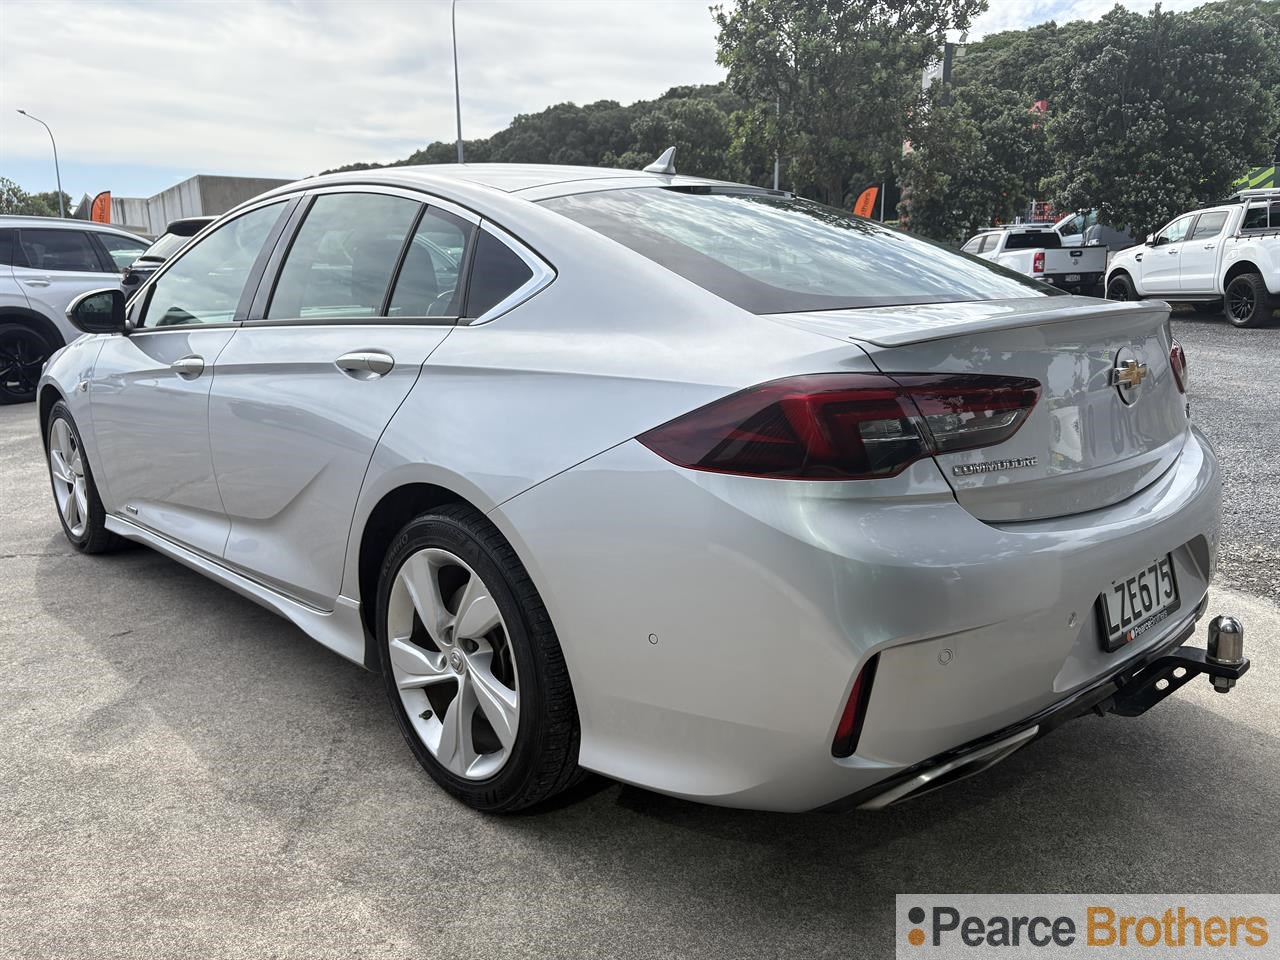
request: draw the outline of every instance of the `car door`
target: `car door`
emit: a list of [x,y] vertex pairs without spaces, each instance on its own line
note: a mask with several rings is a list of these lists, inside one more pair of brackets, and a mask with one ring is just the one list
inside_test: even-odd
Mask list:
[[416,381],[427,358],[452,330],[461,309],[463,265],[478,222],[474,214],[400,190],[360,187],[315,192],[289,244],[276,253],[247,320],[221,355],[210,401],[210,440],[220,495],[231,524],[224,562],[288,595],[322,609],[331,609],[338,594],[351,516],[371,455],[383,430]]
[[252,299],[251,278],[259,274],[282,228],[289,202],[281,200],[256,207],[230,220],[174,260],[131,305],[131,329],[105,340],[88,386],[98,455],[97,478],[119,516],[215,558],[223,552],[229,524],[218,494],[208,437],[208,399],[218,357],[229,341]]
[[17,231],[17,243],[12,270],[14,278],[26,296],[32,309],[50,318],[62,328],[64,337],[70,338],[75,335],[64,319],[66,308],[74,297],[86,291],[118,284],[121,276],[112,270],[110,260],[103,255],[86,230],[69,227],[20,227]]
[[1229,211],[1211,211],[1199,215],[1187,238],[1183,243],[1180,258],[1180,271],[1179,288],[1182,293],[1213,293],[1215,284],[1220,244]]
[[1150,248],[1143,253],[1141,286],[1144,294],[1176,293],[1180,288],[1180,259],[1185,239],[1191,227],[1196,215],[1186,215],[1173,221],[1156,235]]

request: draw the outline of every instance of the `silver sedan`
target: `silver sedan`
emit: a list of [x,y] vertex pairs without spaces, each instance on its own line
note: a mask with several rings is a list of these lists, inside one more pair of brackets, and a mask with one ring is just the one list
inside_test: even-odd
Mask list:
[[125,301],[119,290],[84,295],[69,312],[85,335],[52,358],[39,385],[38,409],[58,511],[68,540],[86,553],[106,552],[120,537],[144,543],[280,613],[321,643],[383,675],[393,712],[416,759],[444,789],[480,810],[510,811],[544,801],[590,772],[705,802],[787,811],[834,805],[885,806],[979,770],[1084,711],[1138,714],[1196,675],[1229,690],[1246,669],[1237,621],[1215,621],[1209,651],[1182,645],[1206,609],[1221,507],[1214,451],[1188,420],[1185,362],[1161,302],[1116,303],[1079,298],[873,222],[778,192],[661,172],[483,164],[365,171],[306,180],[261,196],[220,218]]

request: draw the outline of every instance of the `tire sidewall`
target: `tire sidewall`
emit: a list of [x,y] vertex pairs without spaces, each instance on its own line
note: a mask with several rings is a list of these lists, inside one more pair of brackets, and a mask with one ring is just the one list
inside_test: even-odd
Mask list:
[[[1264,325],[1271,313],[1269,294],[1260,276],[1250,273],[1245,273],[1234,278],[1227,286],[1224,298],[1224,314],[1229,323],[1238,328],[1251,328]],[[1231,312],[1230,305],[1232,290],[1242,284],[1248,285],[1254,297],[1254,309],[1248,318],[1237,319]]]
[[[543,721],[546,686],[541,659],[534,654],[529,619],[502,565],[461,521],[446,514],[428,514],[411,521],[393,542],[379,579],[376,614],[378,655],[384,682],[399,727],[415,756],[439,784],[456,797],[477,808],[497,811],[507,806],[506,799],[518,796],[535,772],[545,736]],[[463,559],[484,582],[503,617],[516,666],[520,716],[515,743],[505,764],[498,772],[482,780],[471,780],[457,776],[438,762],[418,737],[399,694],[389,661],[387,615],[391,590],[400,569],[410,556],[429,547],[443,548]]]
[[1119,301],[1119,298],[1113,298],[1111,295],[1112,288],[1117,286],[1124,290],[1125,294],[1124,301],[1131,301],[1139,299],[1131,279],[1126,274],[1119,274],[1108,281],[1104,290],[1104,294],[1105,298]]
[[[24,323],[17,323],[8,319],[0,320],[0,338],[11,330],[16,330],[30,337],[43,346],[44,356],[45,361],[56,349],[44,334]],[[0,404],[16,404],[33,402],[38,394],[38,387],[33,389],[31,396],[12,396],[6,391],[0,390]]]
[[[101,524],[103,518],[83,441],[74,419],[65,403],[60,400],[51,409],[44,433],[44,445],[51,492],[54,496],[54,506],[61,526],[68,541],[78,550],[85,550],[93,533],[95,523]],[[62,511],[57,504],[57,492],[49,459],[52,432],[55,422],[59,419],[64,420],[71,431],[81,456],[86,483],[86,498],[89,504],[89,513],[83,534],[78,537],[72,533],[66,522]]]

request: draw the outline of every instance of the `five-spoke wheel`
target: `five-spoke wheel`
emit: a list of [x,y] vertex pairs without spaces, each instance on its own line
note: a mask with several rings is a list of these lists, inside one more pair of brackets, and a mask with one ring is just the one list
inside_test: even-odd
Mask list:
[[82,537],[88,524],[89,508],[83,457],[76,435],[72,431],[69,421],[63,417],[57,417],[52,422],[49,433],[49,464],[56,505],[67,528],[73,537]]

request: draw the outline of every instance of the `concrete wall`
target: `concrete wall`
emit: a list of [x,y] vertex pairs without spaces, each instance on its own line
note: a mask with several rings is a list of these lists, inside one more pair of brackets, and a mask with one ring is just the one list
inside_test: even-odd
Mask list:
[[161,235],[170,221],[187,217],[218,215],[255,196],[292,181],[277,179],[196,175],[150,198],[112,197],[112,223],[151,236]]

